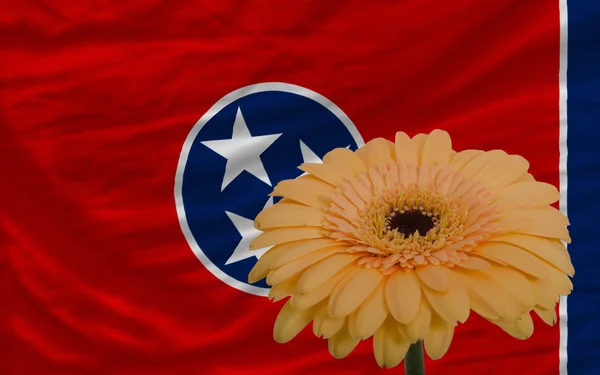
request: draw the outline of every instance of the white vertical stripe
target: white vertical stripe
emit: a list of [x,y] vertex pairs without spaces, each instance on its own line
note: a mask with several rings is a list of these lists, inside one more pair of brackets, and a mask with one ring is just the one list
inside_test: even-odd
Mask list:
[[[560,51],[559,74],[559,144],[560,156],[559,163],[560,185],[560,200],[559,205],[562,213],[567,214],[567,187],[568,183],[567,174],[567,156],[568,152],[567,145],[567,71],[568,56],[567,54],[568,48],[568,23],[567,0],[559,0],[560,26]],[[559,352],[559,371],[560,375],[567,375],[567,362],[568,358],[567,345],[568,330],[567,297],[560,297],[559,308],[559,327],[560,331]]]

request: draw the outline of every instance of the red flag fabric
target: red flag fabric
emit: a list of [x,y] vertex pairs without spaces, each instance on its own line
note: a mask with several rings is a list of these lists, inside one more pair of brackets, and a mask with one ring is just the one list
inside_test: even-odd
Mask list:
[[[307,88],[335,103],[351,120],[365,142],[377,136],[392,139],[397,130],[413,135],[441,128],[450,132],[455,149],[502,149],[528,158],[535,178],[559,186],[559,6],[551,1],[414,1],[330,2],[307,0],[293,2],[255,1],[100,1],[42,0],[7,2],[0,5],[0,162],[2,181],[0,185],[1,243],[3,258],[3,348],[0,352],[2,374],[80,375],[85,374],[137,375],[182,374],[349,374],[404,373],[400,366],[392,370],[380,370],[372,356],[372,340],[366,340],[346,359],[336,360],[328,354],[326,341],[315,338],[309,327],[288,344],[276,344],[271,331],[281,304],[235,288],[215,276],[194,254],[180,227],[174,196],[175,176],[184,143],[195,123],[222,97],[242,87],[265,82],[281,82]],[[534,316],[535,334],[528,340],[520,342],[473,314],[465,324],[459,326],[447,356],[437,361],[427,361],[428,374],[559,374],[559,327],[548,327]]]

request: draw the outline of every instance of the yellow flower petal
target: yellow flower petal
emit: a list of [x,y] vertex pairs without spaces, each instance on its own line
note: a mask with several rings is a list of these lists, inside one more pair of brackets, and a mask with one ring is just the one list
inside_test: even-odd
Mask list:
[[530,281],[534,294],[536,303],[535,304],[541,307],[548,309],[553,309],[558,301],[559,297],[554,290],[553,286],[548,279],[534,279]]
[[316,336],[321,338],[328,339],[332,337],[342,329],[346,321],[346,318],[334,318],[328,315],[327,301],[322,301],[319,305],[316,310],[314,317],[313,326],[313,331]]
[[417,165],[418,163],[417,151],[414,144],[406,133],[402,132],[397,132],[395,136],[395,153],[397,161],[409,164]]
[[396,272],[390,275],[387,279],[385,287],[385,295],[387,304],[390,310],[391,315],[400,323],[406,324],[414,320],[421,305],[421,285],[414,271],[409,272]]
[[560,196],[558,189],[553,185],[541,182],[532,181],[514,183],[499,191],[498,195],[495,201],[503,210],[511,210],[520,208],[544,206],[549,205],[559,200]]
[[513,232],[553,238],[558,238],[570,243],[571,240],[568,231],[566,227],[567,221],[564,215],[551,207],[547,207],[543,209],[539,208],[533,209],[522,209],[503,212],[501,217],[498,223],[503,232]]
[[419,310],[414,320],[404,326],[401,332],[407,340],[411,342],[415,342],[424,338],[425,338],[430,328],[431,319],[432,315],[431,309],[427,301],[423,297],[419,306]]
[[530,282],[521,272],[510,267],[501,266],[493,264],[491,272],[486,273],[487,276],[501,286],[518,301],[522,309],[529,310],[535,305],[535,296]]
[[309,174],[322,180],[331,185],[336,187],[340,185],[347,177],[338,170],[335,166],[317,163],[304,163],[298,168],[301,170]]
[[361,338],[355,331],[356,325],[355,320],[356,322],[356,316],[357,310],[355,310],[347,316],[347,323],[348,331],[351,337],[355,339],[361,339]]
[[321,208],[328,207],[330,203],[328,196],[334,192],[335,192],[335,187],[318,178],[310,175],[306,175],[294,180],[285,180],[278,183],[275,187],[272,195],[285,197],[306,205],[313,207]]
[[468,176],[472,176],[494,160],[500,159],[505,157],[506,153],[502,151],[498,150],[492,150],[478,155],[471,160],[462,168],[461,172]]
[[339,253],[334,255],[315,264],[307,269],[298,283],[298,292],[303,293],[307,293],[319,287],[334,275],[349,264],[355,261],[360,256],[356,254]]
[[398,165],[398,172],[399,178],[401,178],[404,185],[409,186],[415,184],[417,181],[418,176],[417,171],[418,166],[410,164],[403,164]]
[[422,163],[425,164],[445,166],[449,164],[452,150],[451,140],[449,135],[446,131],[436,130],[432,131],[425,141],[423,149]]
[[367,168],[361,158],[354,152],[345,148],[337,148],[326,154],[323,158],[323,163],[331,165],[339,169],[339,172],[348,177],[355,177],[365,172]]
[[478,246],[474,249],[473,254],[483,254],[494,259],[497,259],[515,268],[535,277],[543,277],[547,275],[547,268],[543,261],[528,252],[516,247],[506,244],[494,242],[489,242]]
[[518,339],[523,340],[529,338],[533,333],[534,329],[534,325],[529,312],[523,312],[521,316],[514,320],[505,322],[503,321],[497,322],[493,322],[496,324],[506,332],[512,336]]
[[492,321],[500,318],[500,313],[499,313],[485,301],[476,294],[469,294],[471,309],[476,313],[482,317],[488,320]]
[[448,323],[442,319],[434,315],[431,322],[431,326],[424,340],[424,347],[427,354],[431,359],[437,360],[444,356],[449,348],[454,332],[454,325]]
[[468,271],[457,269],[453,271],[462,279],[468,292],[472,309],[487,319],[514,318],[520,314],[520,306],[516,299],[507,293],[502,287],[480,271]]
[[550,326],[554,326],[555,325],[557,320],[556,311],[554,308],[550,309],[545,309],[541,307],[537,306],[533,308],[535,309],[534,310],[539,317],[548,325]]
[[452,156],[449,166],[453,169],[457,171],[461,171],[465,166],[475,158],[483,154],[485,151],[477,150],[464,150]]
[[295,275],[315,263],[330,256],[343,249],[343,247],[330,247],[318,250],[309,256],[304,256],[288,263],[278,268],[273,269],[268,275],[266,281],[270,285],[275,285]]
[[254,266],[249,274],[248,279],[249,283],[254,283],[266,277],[270,271],[273,263],[280,257],[284,255],[292,248],[293,248],[303,241],[296,242],[291,242],[283,244],[278,245],[271,248],[259,258],[258,262]]
[[294,294],[290,299],[292,307],[298,310],[306,309],[317,304],[329,296],[335,287],[342,279],[342,278],[356,268],[353,266],[348,266],[341,270],[330,278],[318,288],[313,290],[310,292],[305,294],[299,293]]
[[[346,220],[351,221],[356,219],[360,217],[360,213],[358,208],[355,204],[351,199],[346,196],[352,193],[346,190],[342,194],[338,194],[331,197],[331,201],[332,203],[328,210],[327,209],[328,214],[334,214],[346,219]],[[341,185],[347,186],[346,181]]]
[[[356,193],[359,198],[364,202],[369,202],[372,198],[372,186],[370,181],[364,173],[357,178],[348,181],[348,183]],[[361,202],[355,202],[357,203],[351,202],[358,208]],[[342,184],[343,188],[346,184]]]
[[321,249],[336,246],[342,250],[339,241],[327,238],[320,238],[316,239],[312,239],[299,241],[292,243],[294,246],[288,246],[285,251],[271,261],[271,269],[277,268],[282,266],[285,264],[311,253]]
[[[333,225],[337,226],[338,230],[343,232],[346,234],[341,238],[337,238],[338,239],[347,240],[351,240],[357,238],[354,234],[356,227],[351,224],[348,220],[329,214],[325,214],[325,218],[329,223],[329,225]],[[336,238],[336,237],[331,236],[331,237]]]
[[286,204],[278,203],[270,207],[266,208],[257,215],[254,223],[255,229],[264,230],[280,227],[294,227],[311,226],[316,227],[321,226],[323,219],[323,211],[317,208],[307,206],[299,204],[290,203]]
[[326,236],[326,231],[325,233],[321,227],[287,227],[285,228],[278,228],[265,231],[258,236],[250,243],[249,247],[251,250],[264,248],[270,246],[301,240],[316,238],[321,238]]
[[422,133],[419,133],[414,136],[411,140],[415,148],[417,155],[418,163],[421,164],[423,159],[423,153],[425,142],[428,137],[429,136]]
[[433,310],[443,319],[447,322],[453,324],[457,321],[464,322],[467,320],[470,310],[469,297],[462,280],[451,271],[447,271],[448,274],[449,284],[447,291],[443,292],[438,292],[425,287],[423,288],[423,292]]
[[530,217],[532,219],[536,219],[539,217],[545,217],[549,220],[552,220],[565,226],[571,225],[566,215],[557,209],[551,206],[544,206],[546,207],[528,208],[514,210],[515,212],[519,212],[521,215]]
[[[348,182],[344,182],[341,187],[344,195],[351,204],[358,210],[362,210],[366,208],[366,203],[361,194],[359,194],[354,184]],[[369,194],[368,190],[365,194],[368,202],[369,200]],[[356,181],[355,179],[351,181]]]
[[388,160],[392,157],[391,152],[394,146],[391,142],[383,138],[375,138],[368,142],[362,147],[357,150],[356,153],[363,161],[367,168],[375,167],[384,162]]
[[373,349],[376,360],[379,366],[385,368],[391,368],[397,366],[404,358],[410,345],[399,333],[393,321],[387,320],[375,333],[373,337]]
[[472,252],[469,253],[469,256],[481,258],[491,264],[497,264],[505,266],[509,266],[507,263],[503,262],[500,260],[486,255],[482,253],[477,253],[472,251]]
[[353,327],[350,327],[350,331],[359,338],[365,339],[373,335],[376,330],[383,324],[388,315],[388,311],[385,300],[384,291],[384,282],[381,282],[378,286],[364,302],[360,306],[355,312],[354,315]]
[[573,289],[573,285],[571,281],[568,276],[564,273],[555,268],[549,265],[547,268],[548,273],[547,275],[549,282],[553,285],[554,289],[558,294],[568,296]]
[[270,289],[268,294],[268,298],[274,302],[279,301],[291,295],[295,290],[300,276],[299,274],[280,283],[275,285]]
[[356,269],[349,274],[337,285],[330,296],[329,305],[329,312],[332,317],[341,317],[346,316],[353,312],[374,290],[382,280],[383,276],[379,270],[375,269],[369,269],[360,267]]
[[437,174],[434,179],[435,180],[434,185],[438,194],[445,196],[447,195],[449,190],[457,179],[455,176],[455,172],[451,169],[452,167],[442,168]]
[[474,257],[470,257],[465,260],[460,261],[457,265],[458,266],[462,268],[473,270],[485,270],[490,269],[491,266],[490,263],[480,258]]
[[508,155],[508,156],[496,158],[486,165],[478,172],[473,175],[473,178],[485,182],[488,187],[495,189],[501,189],[516,181],[527,172],[529,165],[528,161],[521,156],[513,155]]
[[396,321],[396,327],[398,331],[404,340],[410,343],[413,343],[418,341],[417,339],[413,340],[413,339],[408,337],[409,335],[405,332],[406,326],[407,325],[401,324]]
[[398,165],[391,159],[386,162],[385,168],[385,185],[387,189],[396,189],[400,183],[400,177],[398,174]]
[[418,173],[417,184],[420,186],[432,186],[439,172],[439,167],[436,165],[433,166],[428,164],[421,164],[419,168]]
[[446,290],[448,286],[448,279],[447,275],[444,271],[444,267],[432,265],[427,265],[429,266],[418,267],[415,269],[417,274],[419,278],[425,285],[434,290],[442,292]]
[[490,238],[490,241],[506,243],[516,246],[542,259],[571,276],[574,274],[574,269],[567,251],[565,247],[559,240],[522,234],[509,233]]
[[274,327],[274,340],[279,343],[284,343],[288,342],[296,336],[301,331],[305,328],[312,319],[314,314],[314,309],[310,309],[298,311],[292,308],[288,300],[278,315]]
[[535,179],[531,173],[528,173],[524,175],[516,181],[514,182],[516,183],[520,182],[524,182],[535,181]]
[[351,353],[358,344],[359,340],[351,337],[348,331],[347,325],[344,327],[328,340],[328,349],[331,354],[334,358],[340,359],[345,357]]
[[383,193],[386,189],[385,182],[382,176],[376,168],[370,168],[368,171],[368,175],[373,186],[373,190],[374,194],[378,195]]

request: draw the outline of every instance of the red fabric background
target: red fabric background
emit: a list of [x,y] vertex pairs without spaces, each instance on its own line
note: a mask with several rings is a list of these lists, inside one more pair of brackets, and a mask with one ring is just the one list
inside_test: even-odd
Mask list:
[[[343,361],[331,359],[325,344],[307,331],[285,346],[274,343],[271,330],[280,305],[233,289],[213,277],[194,256],[179,229],[173,197],[174,175],[181,147],[192,126],[213,103],[232,90],[255,82],[278,81],[301,85],[328,97],[351,117],[365,140],[380,136],[391,138],[398,129],[412,134],[442,128],[450,132],[456,148],[502,149],[528,157],[537,179],[558,184],[558,112],[559,15],[558,2],[509,0],[400,1],[342,2],[311,1],[277,2],[131,0],[127,1],[31,0],[0,3],[0,196],[2,267],[2,347],[0,351],[0,373],[12,375],[308,374],[403,374],[401,367],[388,371],[377,368],[369,340]],[[533,338],[520,342],[473,315],[458,331],[448,354],[441,360],[427,363],[428,374],[558,374],[558,328],[544,326],[537,318]]]

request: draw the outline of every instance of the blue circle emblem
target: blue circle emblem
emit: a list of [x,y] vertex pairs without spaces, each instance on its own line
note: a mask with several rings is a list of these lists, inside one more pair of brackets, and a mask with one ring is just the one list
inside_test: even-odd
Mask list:
[[282,83],[262,83],[241,88],[223,97],[194,125],[185,142],[180,156],[175,183],[175,198],[180,225],[191,249],[206,268],[222,281],[235,288],[252,294],[266,296],[270,287],[262,280],[255,284],[247,284],[248,274],[258,259],[267,249],[249,250],[248,245],[260,232],[253,227],[253,220],[262,209],[278,201],[268,195],[279,181],[296,178],[303,173],[296,167],[305,162],[321,162],[321,158],[334,148],[347,147],[354,150],[363,145],[363,140],[351,120],[332,102],[315,92],[299,86]]

